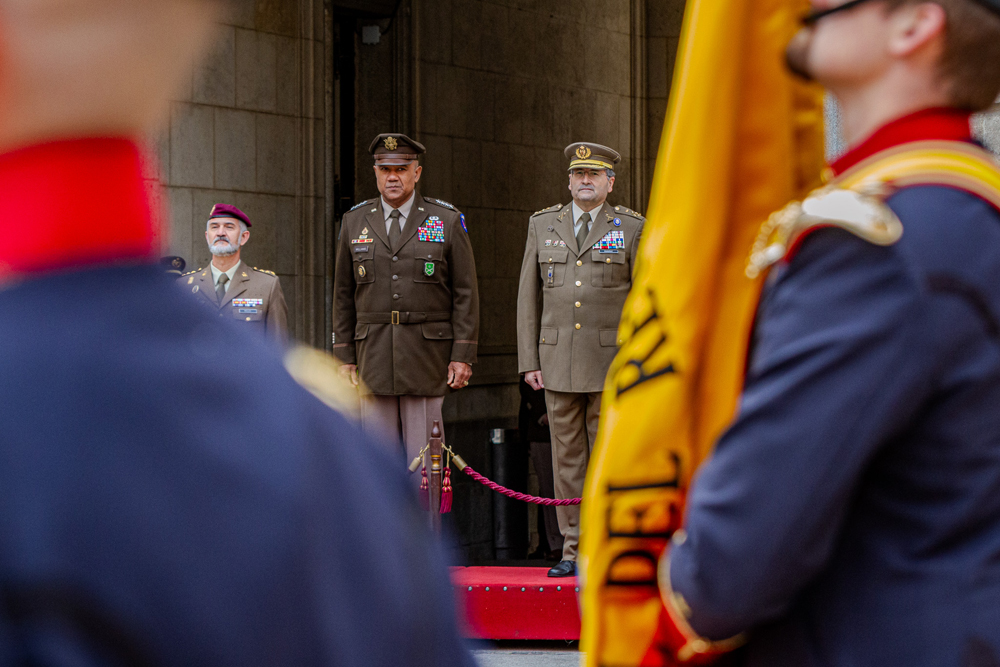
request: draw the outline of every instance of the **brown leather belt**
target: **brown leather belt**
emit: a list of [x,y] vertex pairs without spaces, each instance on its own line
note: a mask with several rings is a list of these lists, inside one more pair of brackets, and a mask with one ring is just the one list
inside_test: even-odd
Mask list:
[[401,324],[409,324],[429,322],[450,321],[452,318],[452,312],[421,312],[399,311],[393,311],[389,312],[359,312],[355,315],[357,323],[376,324],[380,323]]

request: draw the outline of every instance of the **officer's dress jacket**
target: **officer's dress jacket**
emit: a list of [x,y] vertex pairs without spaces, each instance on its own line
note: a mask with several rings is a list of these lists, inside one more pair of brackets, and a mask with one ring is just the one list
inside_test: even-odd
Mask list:
[[[675,540],[670,557],[670,582],[692,610],[692,627],[714,640],[749,630],[749,644],[737,663],[756,666],[953,667],[1000,664],[1000,213],[978,197],[950,187],[911,187],[887,199],[905,227],[899,243],[880,248],[836,228],[815,230],[792,258],[773,273],[759,307],[752,352],[738,415],[697,477],[689,497],[686,541]],[[843,159],[839,169],[883,146],[919,139],[967,139],[969,117],[933,111],[895,122]]]
[[[424,529],[406,483],[379,446],[292,380],[275,345],[229,318],[217,318],[183,292],[155,264],[156,245],[149,222],[139,150],[129,142],[99,140],[49,145],[0,157],[0,231],[8,241],[22,229],[32,237],[0,245],[0,606],[0,665],[205,667],[371,665],[472,665],[454,629],[451,594],[438,548]],[[39,248],[43,256],[24,262],[10,249]],[[3,276],[10,266],[26,271],[12,281]],[[117,201],[115,222],[106,217],[108,201]],[[67,235],[87,245],[66,246]]]
[[475,263],[463,216],[453,205],[415,193],[412,208],[395,247],[390,246],[380,198],[366,201],[344,215],[338,244],[335,279],[334,328],[334,353],[344,364],[357,364],[364,389],[374,394],[391,395],[443,396],[447,391],[448,362],[476,363],[479,325],[479,302]]
[[241,261],[231,281],[222,303],[218,303],[212,269],[205,268],[190,272],[178,278],[178,283],[183,290],[193,294],[198,301],[222,318],[234,320],[250,330],[259,332],[274,340],[285,342],[287,338],[287,307],[278,277],[272,272],[252,267]]
[[592,215],[593,223],[582,248],[578,250],[575,236],[572,204],[557,206],[538,212],[530,218],[519,284],[517,314],[519,373],[541,370],[546,389],[564,392],[599,392],[603,390],[605,377],[618,348],[618,327],[623,307],[630,289],[644,218],[626,208],[605,204]]

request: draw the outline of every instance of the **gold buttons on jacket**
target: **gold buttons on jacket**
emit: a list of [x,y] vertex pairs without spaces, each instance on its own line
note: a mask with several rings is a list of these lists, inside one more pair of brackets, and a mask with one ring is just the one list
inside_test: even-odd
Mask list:
[[606,260],[606,263],[610,264],[612,260],[611,259],[609,256]]
[[578,323],[574,325],[577,330],[581,329],[581,325],[582,324]]
[[576,264],[578,267],[583,265],[583,264],[582,260],[577,260]]
[[548,262],[551,263],[553,262],[553,258],[551,257],[549,257]]
[[575,284],[576,284],[577,288],[578,287],[582,286],[582,282],[578,280]]
[[580,308],[582,304],[580,304],[582,303],[578,301],[574,303],[576,308]]

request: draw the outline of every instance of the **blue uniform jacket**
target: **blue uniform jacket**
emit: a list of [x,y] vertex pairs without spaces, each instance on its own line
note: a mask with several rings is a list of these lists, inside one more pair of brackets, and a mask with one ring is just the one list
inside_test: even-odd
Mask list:
[[917,187],[900,191],[887,202],[904,224],[903,238],[893,247],[877,247],[836,228],[814,231],[768,287],[760,304],[746,382],[737,418],[695,480],[689,499],[686,541],[671,548],[670,580],[693,610],[692,627],[715,640],[748,630],[749,642],[737,663],[763,667],[944,667],[1000,665],[1000,216],[988,204],[970,194],[944,187]]
[[166,666],[472,665],[457,633],[442,555],[425,529],[426,518],[408,498],[408,486],[382,448],[365,440],[354,425],[321,404],[284,372],[278,352],[261,338],[211,316],[154,268],[107,268],[36,279],[0,291],[0,665],[44,665],[48,667]]

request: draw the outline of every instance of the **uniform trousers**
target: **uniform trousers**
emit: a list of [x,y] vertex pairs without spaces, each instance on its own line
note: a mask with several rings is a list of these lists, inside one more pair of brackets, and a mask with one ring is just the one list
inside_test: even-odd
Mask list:
[[[556,497],[554,488],[552,447],[550,442],[533,442],[529,442],[529,452],[534,465],[538,481],[540,496],[547,498]],[[564,541],[560,532],[556,506],[539,506],[539,510],[545,530],[539,531],[540,539],[540,546],[547,545],[547,550],[553,552],[562,550]]]
[[[591,451],[597,435],[600,412],[601,392],[578,393],[574,392],[561,392],[545,389],[545,396],[552,443],[552,455],[555,495],[556,499],[577,498],[582,496]],[[556,512],[560,531],[564,539],[561,560],[576,561],[578,548],[580,512],[579,506],[558,506]]]
[[[394,444],[397,448],[400,441],[404,444],[406,460],[404,465],[408,465],[428,443],[435,419],[441,423],[442,441],[444,441],[442,411],[444,396],[386,395],[365,394],[360,397],[360,415],[362,428],[365,432],[380,436],[383,441]],[[421,478],[419,470],[410,476],[418,489]]]

